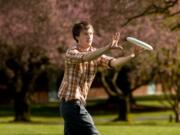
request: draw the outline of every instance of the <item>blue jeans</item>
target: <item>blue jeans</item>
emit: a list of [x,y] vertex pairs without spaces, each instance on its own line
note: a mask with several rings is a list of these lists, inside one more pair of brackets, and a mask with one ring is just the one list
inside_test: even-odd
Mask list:
[[64,135],[100,135],[95,126],[91,116],[85,108],[80,102],[62,102],[60,106],[61,113],[64,119]]

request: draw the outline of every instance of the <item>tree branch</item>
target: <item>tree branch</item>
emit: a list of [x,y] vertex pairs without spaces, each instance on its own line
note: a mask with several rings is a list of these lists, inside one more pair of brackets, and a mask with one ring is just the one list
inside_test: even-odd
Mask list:
[[123,27],[130,23],[132,21],[143,16],[149,15],[157,13],[164,14],[164,13],[168,14],[167,13],[169,14],[169,8],[170,8],[176,5],[178,1],[179,0],[175,0],[173,1],[165,2],[165,6],[164,7],[162,6],[158,6],[154,4],[154,3],[150,5],[141,13],[131,17],[127,19],[128,20],[124,22],[121,26]]
[[177,24],[171,28],[171,31],[176,31],[174,30],[180,29],[180,23]]
[[180,14],[180,10],[178,11],[173,13],[169,15],[168,16],[168,17],[172,17],[177,15]]

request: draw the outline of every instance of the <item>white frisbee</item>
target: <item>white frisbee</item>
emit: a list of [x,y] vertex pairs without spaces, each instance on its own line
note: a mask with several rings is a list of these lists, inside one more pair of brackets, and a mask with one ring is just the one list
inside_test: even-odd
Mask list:
[[131,43],[143,48],[149,50],[153,50],[153,47],[150,45],[142,41],[132,37],[127,37],[126,40]]

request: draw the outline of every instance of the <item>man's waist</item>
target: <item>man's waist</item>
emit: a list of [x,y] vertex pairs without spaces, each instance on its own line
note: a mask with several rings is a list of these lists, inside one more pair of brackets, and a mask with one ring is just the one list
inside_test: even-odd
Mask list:
[[75,104],[80,104],[84,105],[87,104],[79,99],[71,99],[67,100],[64,98],[62,98],[61,101],[62,102],[70,103]]

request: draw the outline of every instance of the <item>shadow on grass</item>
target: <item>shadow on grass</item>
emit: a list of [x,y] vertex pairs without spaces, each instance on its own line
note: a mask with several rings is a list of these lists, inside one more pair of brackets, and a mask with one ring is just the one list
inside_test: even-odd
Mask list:
[[[131,126],[133,127],[144,126],[142,127],[146,126],[159,127],[179,127],[180,125],[180,123],[170,122],[172,123],[168,122],[152,121],[136,122],[123,122],[117,121],[119,122],[110,121],[106,121],[108,122],[95,122],[95,125],[98,126],[119,126],[119,127],[123,126],[127,127]],[[19,122],[7,121],[5,122],[0,122],[0,126],[2,124],[15,125],[13,124],[33,125],[58,125],[63,126],[64,124],[64,122],[62,121],[56,122],[42,121],[44,122],[40,121],[36,121],[24,122]]]
[[17,122],[10,120],[11,121],[6,121],[0,122],[0,124],[26,124],[30,125],[28,124],[37,125],[43,125],[41,124],[46,125],[62,125],[65,123],[62,121],[56,122],[54,122],[50,121],[52,122],[48,121],[42,121],[32,120],[28,122]]
[[[118,114],[118,104],[115,102],[109,102],[106,100],[98,100],[94,101],[88,101],[88,103],[86,107],[89,112],[93,115],[105,115]],[[31,115],[34,116],[52,117],[60,117],[60,114],[59,103],[47,103],[49,104],[44,104],[32,105],[31,108]],[[136,105],[131,105],[131,109],[130,107],[131,113],[153,112],[164,111],[170,110],[170,108],[165,107],[149,106],[144,105],[140,105],[134,104]],[[1,108],[0,113],[0,117],[3,116],[13,116],[14,114],[14,112],[13,105],[1,105],[0,108]]]
[[[117,102],[100,101],[99,102],[95,101],[90,101],[88,106],[86,107],[89,112],[94,115],[100,115],[105,114],[103,115],[108,114],[106,115],[112,114],[116,114],[114,113],[118,114],[119,108],[119,104],[118,106]],[[132,104],[131,106],[130,104],[130,112],[133,113],[140,113],[151,112],[155,112],[171,110],[171,108],[167,107],[165,107],[149,105]]]
[[[103,116],[99,119],[98,117],[96,120],[98,125],[123,125],[150,125],[154,126],[155,125],[159,125],[156,120],[155,122],[152,121],[148,121],[148,119],[143,120],[138,123],[130,122],[124,122],[114,121],[115,118],[111,119],[113,118],[106,117],[106,115],[114,115],[113,117],[116,115],[118,115],[118,103],[108,102],[105,100],[99,100],[97,101],[89,101],[86,108],[93,116]],[[59,103],[50,103],[46,104],[32,105],[31,113],[32,117],[36,117],[37,119],[34,120],[34,119],[30,122],[25,122],[23,123],[34,124],[50,124],[48,125],[55,124],[63,124],[63,120],[53,120],[60,118],[60,116]],[[152,106],[138,105],[134,105],[132,106],[131,107],[131,113],[153,112],[163,111],[165,110],[169,110],[169,108],[160,107]],[[5,106],[0,106],[1,110],[0,111],[0,117],[6,117],[11,116],[12,118],[14,114],[13,107],[12,105],[3,105]],[[18,123],[20,122],[9,121],[4,121],[3,123]],[[2,123],[1,120],[0,123]]]
[[[94,124],[97,126],[119,126],[119,127],[123,126],[127,127],[125,126],[129,127],[130,126],[134,127],[143,126],[143,127],[146,126],[150,126],[155,127],[153,126],[160,127],[179,127],[180,125],[180,123],[170,122],[172,123],[168,122],[161,122],[153,121],[137,122],[119,122],[121,121],[115,122],[110,121],[108,122],[102,122],[104,123],[98,122]],[[11,125],[12,123],[12,125],[16,124],[31,125],[62,125],[63,127],[64,123],[63,121],[57,122],[42,122],[38,121],[22,122],[7,121],[5,122],[0,122],[0,126],[2,124],[6,124]]]
[[[35,116],[54,117],[60,116],[60,112],[58,103],[54,103],[52,104],[48,104],[44,105],[46,104],[32,105],[31,108],[31,115]],[[14,110],[13,105],[9,104],[11,105],[0,105],[1,110],[0,111],[0,117],[13,116],[14,114]]]

